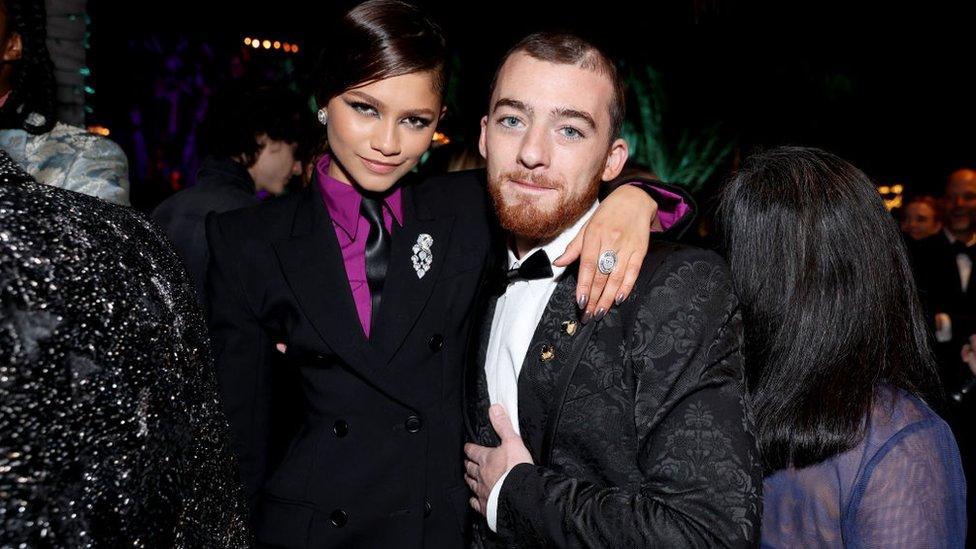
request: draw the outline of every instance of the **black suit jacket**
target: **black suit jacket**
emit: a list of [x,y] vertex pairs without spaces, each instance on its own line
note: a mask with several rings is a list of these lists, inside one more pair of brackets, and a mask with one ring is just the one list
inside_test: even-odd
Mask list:
[[[921,301],[928,321],[934,329],[934,318],[937,313],[944,313],[950,317],[952,325],[952,338],[949,342],[933,344],[939,360],[943,384],[948,392],[957,390],[971,375],[960,356],[962,346],[968,341],[969,336],[976,332],[976,276],[971,275],[967,290],[963,290],[955,253],[945,233],[941,232],[908,246],[911,253]],[[976,267],[972,273],[976,275]]]
[[[467,524],[467,487],[463,484],[461,381],[472,308],[489,249],[489,213],[484,184],[477,172],[465,172],[403,186],[403,227],[394,227],[389,273],[371,342],[362,334],[335,232],[316,183],[303,192],[254,207],[208,217],[207,232],[211,256],[208,284],[210,326],[224,407],[234,430],[242,475],[251,501],[256,537],[260,544],[288,547],[461,547]],[[287,344],[286,362],[299,372],[304,401],[302,423],[280,464],[269,461],[271,430],[271,375],[276,342]],[[431,269],[420,279],[411,265],[412,247],[424,232],[433,238]]]
[[[626,303],[570,335],[566,323],[579,319],[574,297],[576,274],[569,270],[559,282],[536,329],[520,373],[518,391],[520,431],[536,465],[521,464],[511,471],[500,492],[497,517],[498,535],[490,534],[483,519],[477,523],[476,545],[516,547],[681,547],[748,546],[758,542],[761,517],[761,467],[746,399],[741,348],[743,335],[739,309],[724,262],[712,252],[657,242],[649,252],[633,296]],[[466,377],[469,438],[483,445],[497,446],[498,440],[487,417],[488,400],[484,366],[495,300],[490,300],[483,314],[479,352]]]
[[203,304],[208,253],[205,235],[205,218],[211,212],[221,213],[258,204],[258,200],[255,196],[255,183],[244,166],[230,159],[206,158],[198,172],[196,185],[176,193],[159,204],[152,213],[153,219],[161,226],[185,265],[196,290],[198,301]]

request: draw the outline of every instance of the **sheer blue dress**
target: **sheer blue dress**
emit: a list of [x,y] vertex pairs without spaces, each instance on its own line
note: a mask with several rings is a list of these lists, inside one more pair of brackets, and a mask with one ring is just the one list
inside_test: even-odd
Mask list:
[[882,386],[874,404],[864,440],[856,447],[816,465],[800,469],[783,469],[772,474],[764,480],[764,512],[762,530],[762,547],[902,547],[923,548],[964,547],[966,531],[966,487],[957,444],[947,424],[921,400],[901,390]]

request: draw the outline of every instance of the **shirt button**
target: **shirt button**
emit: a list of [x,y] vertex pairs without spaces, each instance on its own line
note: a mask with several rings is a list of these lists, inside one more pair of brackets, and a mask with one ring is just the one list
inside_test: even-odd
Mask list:
[[330,521],[333,526],[339,528],[343,527],[347,523],[348,519],[348,515],[344,510],[340,509],[335,509],[330,515]]
[[409,416],[405,422],[405,427],[409,433],[416,433],[420,431],[422,426],[422,423],[420,418],[416,416]]
[[336,437],[341,438],[345,437],[349,431],[349,427],[347,422],[341,419],[335,422],[333,428],[334,433]]
[[439,334],[434,334],[428,338],[427,343],[431,351],[438,352],[442,349],[444,341],[443,336]]

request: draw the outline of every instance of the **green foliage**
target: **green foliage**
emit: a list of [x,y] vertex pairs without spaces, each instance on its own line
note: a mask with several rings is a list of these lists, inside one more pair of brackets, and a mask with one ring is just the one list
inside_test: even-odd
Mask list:
[[623,137],[629,144],[633,162],[649,167],[662,181],[683,186],[693,192],[702,188],[726,162],[736,145],[736,141],[725,136],[721,122],[717,122],[701,128],[683,127],[677,128],[681,118],[671,111],[660,73],[650,66],[625,68],[625,76],[630,92],[631,109],[622,129]]

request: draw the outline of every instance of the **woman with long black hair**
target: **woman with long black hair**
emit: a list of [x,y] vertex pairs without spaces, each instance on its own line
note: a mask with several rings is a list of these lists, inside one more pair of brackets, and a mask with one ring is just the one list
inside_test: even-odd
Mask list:
[[756,416],[760,447],[765,463],[763,545],[770,547],[962,547],[965,537],[965,483],[955,440],[946,423],[931,410],[937,378],[903,240],[873,184],[863,172],[834,155],[812,148],[784,147],[750,156],[723,192],[719,218],[734,284],[743,308],[747,381]]

